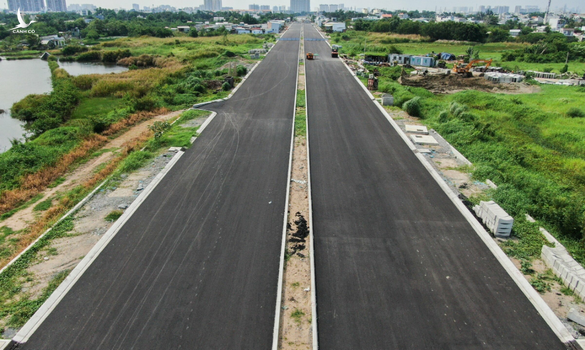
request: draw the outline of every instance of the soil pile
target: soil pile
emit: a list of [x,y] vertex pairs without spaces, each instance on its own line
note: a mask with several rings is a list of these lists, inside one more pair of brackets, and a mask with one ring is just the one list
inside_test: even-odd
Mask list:
[[488,92],[513,94],[530,93],[534,93],[540,90],[538,86],[521,83],[500,84],[489,81],[482,77],[463,77],[456,74],[444,75],[420,75],[409,77],[402,76],[398,81],[402,85],[424,88],[436,94],[448,94],[471,89]]

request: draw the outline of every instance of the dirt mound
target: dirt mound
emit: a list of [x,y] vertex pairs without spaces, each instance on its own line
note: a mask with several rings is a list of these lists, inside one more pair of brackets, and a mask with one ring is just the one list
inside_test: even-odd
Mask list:
[[532,93],[538,92],[540,89],[538,86],[521,83],[500,84],[489,81],[482,77],[464,77],[454,74],[449,75],[419,75],[411,77],[401,77],[398,81],[403,85],[424,88],[436,94],[448,94],[471,89],[488,92],[513,94]]

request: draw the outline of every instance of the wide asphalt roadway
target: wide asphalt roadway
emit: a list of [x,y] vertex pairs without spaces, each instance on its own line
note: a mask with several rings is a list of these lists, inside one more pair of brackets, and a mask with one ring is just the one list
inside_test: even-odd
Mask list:
[[[289,162],[299,45],[298,41],[280,41],[230,100],[209,106],[219,114],[147,199],[29,340],[17,348],[54,350],[76,349],[269,349],[272,343]],[[284,37],[299,38],[301,25],[297,24],[287,31]]]
[[319,53],[315,60],[306,62],[308,120],[310,151],[319,346],[321,350],[398,349],[566,349],[465,219],[344,66],[340,60],[331,58],[329,46],[323,41],[310,41],[306,39],[321,37],[311,25],[304,25],[305,51]]

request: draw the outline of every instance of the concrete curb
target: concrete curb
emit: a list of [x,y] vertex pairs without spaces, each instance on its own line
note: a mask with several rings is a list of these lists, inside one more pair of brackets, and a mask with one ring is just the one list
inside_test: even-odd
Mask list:
[[[306,113],[306,138],[307,160],[307,171],[308,175],[307,180],[307,184],[309,208],[309,220],[310,224],[309,228],[310,250],[311,287],[312,317],[312,328],[313,338],[312,342],[313,350],[317,350],[319,346],[318,337],[318,322],[316,290],[315,259],[314,261],[314,235],[313,224],[312,201],[311,178],[310,153],[309,140],[309,118],[307,98],[307,85],[305,80],[305,101],[306,105],[305,109]],[[306,64],[304,67],[305,78],[306,80]]]
[[212,112],[208,118],[204,121],[197,131],[197,134],[201,134],[205,129],[211,122],[215,117],[217,114],[216,112]]
[[[288,218],[290,189],[291,185],[292,165],[294,146],[295,125],[296,109],[298,82],[298,62],[295,67],[296,71],[295,94],[293,109],[292,127],[291,134],[291,142],[289,152],[289,162],[287,180],[287,187],[285,199],[285,204],[282,237],[281,252],[279,266],[279,272],[277,286],[277,293],[275,313],[275,319],[273,331],[273,337],[272,350],[278,350],[279,346],[279,336],[283,287],[284,271],[284,263],[286,251],[286,239]],[[300,40],[299,43],[299,49],[297,55],[298,57],[300,53]]]
[[68,292],[105,248],[127,221],[139,207],[158,184],[182,156],[185,152],[179,151],[144,190],[125,212],[104,235],[68,276],[43,304],[11,341],[24,344],[65,296]]
[[[467,220],[481,239],[528,299],[553,331],[563,343],[577,346],[576,340],[569,332],[550,308],[524,277],[507,256],[496,243],[491,236],[475,218],[460,200],[429,162],[422,154],[415,152],[415,155]],[[399,126],[394,121],[384,108],[379,102],[374,99],[372,95],[351,70],[343,60],[341,60],[361,86],[368,94],[371,97],[373,102],[383,114],[395,130],[402,138],[411,150],[415,150],[416,148]]]

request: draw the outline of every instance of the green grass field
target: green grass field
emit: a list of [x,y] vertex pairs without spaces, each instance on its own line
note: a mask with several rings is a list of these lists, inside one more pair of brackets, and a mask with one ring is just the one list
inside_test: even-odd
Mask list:
[[[340,53],[346,53],[352,55],[363,53],[365,45],[367,52],[373,52],[382,53],[390,50],[393,46],[405,54],[418,55],[424,55],[431,53],[448,52],[457,56],[464,54],[467,48],[473,45],[476,50],[479,50],[479,57],[482,59],[494,59],[493,66],[500,66],[512,71],[525,70],[543,71],[549,69],[553,72],[560,73],[560,69],[564,66],[564,63],[533,63],[512,61],[510,62],[502,62],[501,58],[503,51],[510,51],[520,49],[530,45],[526,43],[507,42],[478,44],[464,43],[432,42],[425,41],[424,37],[413,35],[401,35],[386,33],[370,33],[350,31],[343,35],[339,34],[333,34],[331,38],[332,42],[343,46]],[[582,76],[585,72],[585,62],[569,61],[569,71],[574,72]]]
[[420,97],[420,115],[422,123],[436,130],[468,158],[474,165],[473,178],[482,181],[490,179],[498,185],[498,189],[483,195],[495,200],[516,219],[513,233],[519,240],[507,242],[504,248],[511,255],[521,259],[531,259],[539,256],[541,247],[545,242],[538,230],[538,225],[526,222],[523,215],[527,213],[539,220],[539,224],[557,236],[578,261],[585,264],[585,106],[585,87],[542,85],[538,93],[517,95],[499,94],[470,90],[448,95],[434,95],[425,89],[403,86],[394,81],[398,67],[386,68],[380,67],[379,91],[393,94],[397,106],[404,108],[404,103],[416,96]]

